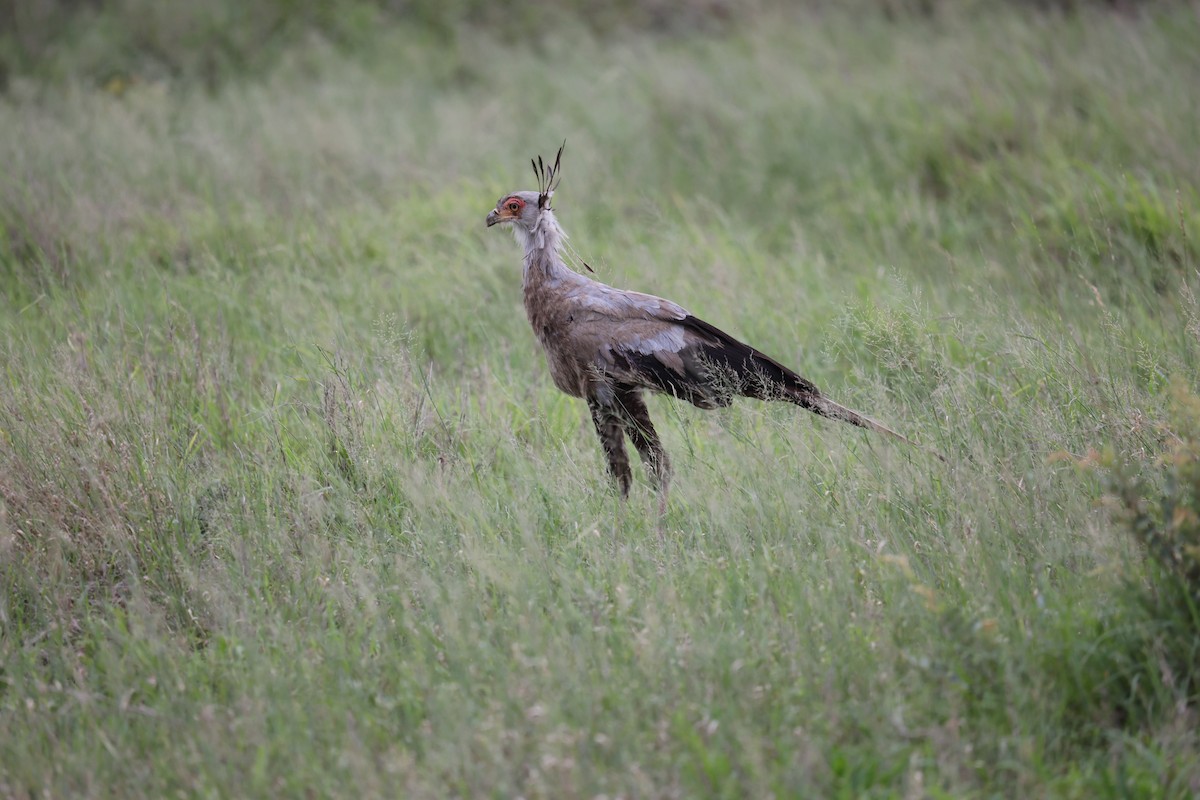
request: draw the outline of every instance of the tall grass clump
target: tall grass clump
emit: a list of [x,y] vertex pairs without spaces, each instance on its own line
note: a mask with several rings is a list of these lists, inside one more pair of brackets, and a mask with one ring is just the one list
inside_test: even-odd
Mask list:
[[1119,517],[1144,554],[1147,571],[1128,569],[1121,595],[1132,615],[1112,631],[1114,642],[1110,651],[1116,663],[1106,665],[1109,703],[1122,720],[1130,719],[1140,724],[1157,724],[1164,717],[1177,717],[1188,725],[1195,719],[1200,659],[1200,398],[1182,383],[1174,386],[1171,417],[1159,430],[1165,445],[1161,454],[1149,461],[1096,453],[1083,462],[1090,469],[1103,470],[1106,486]]

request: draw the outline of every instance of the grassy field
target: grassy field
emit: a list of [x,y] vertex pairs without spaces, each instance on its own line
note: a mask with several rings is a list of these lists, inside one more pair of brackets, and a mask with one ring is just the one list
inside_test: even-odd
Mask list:
[[[1200,559],[1200,380],[1200,103],[1200,18],[1194,5],[1173,4],[1136,17],[1105,12],[1039,15],[1010,9],[912,20],[814,11],[756,16],[707,32],[591,34],[569,24],[525,42],[464,28],[445,39],[389,22],[354,49],[311,36],[246,78],[216,82],[133,72],[9,74],[0,118],[0,796],[693,797],[1179,797],[1200,794],[1200,619],[1187,577]],[[643,472],[623,509],[609,483],[584,405],[555,391],[521,309],[518,246],[482,221],[502,192],[531,187],[528,160],[567,139],[558,216],[602,281],[665,295],[795,367],[834,397],[940,449],[948,464],[847,426],[750,400],[709,414],[664,398],[651,402],[677,471],[663,534]]]

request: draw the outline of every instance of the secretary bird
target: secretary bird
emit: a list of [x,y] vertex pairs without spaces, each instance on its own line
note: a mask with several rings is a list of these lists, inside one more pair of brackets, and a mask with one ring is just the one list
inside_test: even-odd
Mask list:
[[642,390],[672,394],[704,410],[729,406],[735,396],[787,401],[825,417],[883,433],[915,445],[912,441],[882,424],[826,398],[815,385],[768,356],[693,315],[674,302],[651,295],[613,288],[569,268],[561,256],[566,237],[551,208],[551,199],[559,180],[561,146],[552,167],[539,158],[533,165],[538,191],[516,191],[502,197],[486,218],[486,225],[509,224],[524,252],[523,291],[526,314],[546,355],[554,386],[571,396],[586,399],[611,472],[623,499],[628,497],[633,477],[623,438],[630,437],[659,493],[659,513],[665,511],[671,464],[651,421]]

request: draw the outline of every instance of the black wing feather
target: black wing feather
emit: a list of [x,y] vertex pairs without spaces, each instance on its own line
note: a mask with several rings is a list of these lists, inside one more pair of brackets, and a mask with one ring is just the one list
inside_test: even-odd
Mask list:
[[[709,338],[710,343],[698,346],[701,357],[717,367],[709,375],[715,375],[717,382],[724,375],[730,389],[738,394],[764,400],[786,400],[821,416],[890,435],[909,444],[918,444],[898,432],[854,410],[841,405],[824,396],[814,384],[763,353],[725,333],[705,321],[690,315],[681,321],[684,326]],[[934,451],[928,451],[944,463],[945,457]],[[713,389],[720,390],[720,382]]]
[[795,402],[802,396],[820,396],[820,391],[814,384],[772,358],[701,319],[689,315],[679,323],[702,336],[708,343],[698,348],[700,357],[708,361],[725,374],[718,378],[734,382],[732,388],[739,394],[760,399],[786,398]]

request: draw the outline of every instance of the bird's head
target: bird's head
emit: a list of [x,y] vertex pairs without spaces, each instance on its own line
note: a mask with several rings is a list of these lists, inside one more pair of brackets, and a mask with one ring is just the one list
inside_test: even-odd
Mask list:
[[542,210],[539,206],[540,193],[536,191],[518,191],[501,197],[496,206],[486,217],[486,223],[488,227],[499,224],[514,224],[522,227],[527,231],[532,231],[536,225]]
[[540,188],[536,191],[516,191],[502,197],[494,209],[486,216],[486,223],[488,227],[498,224],[514,224],[529,234],[534,231],[545,212],[551,212],[550,202],[554,191],[557,186],[559,169],[563,147],[560,147],[553,166],[545,164],[540,156],[531,163]]

